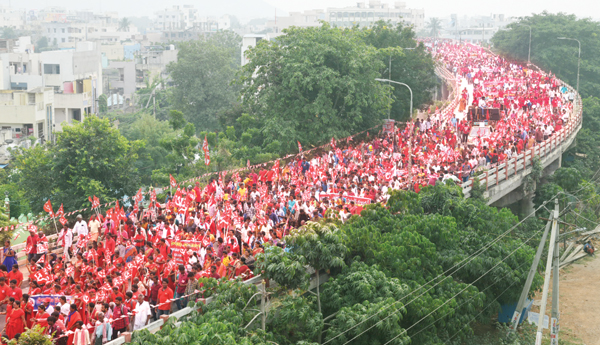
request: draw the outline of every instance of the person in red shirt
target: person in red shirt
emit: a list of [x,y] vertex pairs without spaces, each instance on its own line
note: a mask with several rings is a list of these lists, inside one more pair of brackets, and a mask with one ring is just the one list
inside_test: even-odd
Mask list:
[[171,299],[173,299],[174,294],[172,290],[168,286],[168,279],[163,277],[162,282],[162,288],[158,292],[158,302],[159,304],[157,312],[157,319],[159,319],[161,315],[169,315],[171,307]]
[[12,269],[7,275],[9,281],[16,280],[17,282],[17,286],[20,287],[23,280],[23,275],[19,270],[19,268],[17,264],[13,265]]
[[122,300],[125,300],[125,296],[120,291],[119,293],[118,288],[119,287],[116,286],[112,287],[112,292],[111,292],[109,301],[114,302],[115,302],[117,297],[121,297]]
[[42,304],[38,306],[38,310],[34,317],[31,318],[31,320],[35,325],[39,325],[41,327],[45,329],[48,325],[47,320],[50,316],[47,312],[46,309],[46,305]]
[[23,295],[21,288],[17,285],[17,281],[13,279],[13,280],[10,281],[10,287],[8,290],[8,295],[9,297],[13,297],[15,300],[16,301],[20,301]]
[[[76,328],[76,324],[78,321],[82,321],[82,319],[81,314],[77,311],[77,307],[75,304],[71,304],[69,313],[67,317],[66,324],[66,330],[69,331],[74,332]],[[73,344],[73,339],[74,335],[72,332],[68,337],[67,343],[69,344]]]
[[108,238],[106,241],[105,248],[106,253],[107,253],[110,255],[114,254],[116,245],[115,239],[114,241],[115,236],[109,233]]
[[28,262],[32,260],[37,261],[38,257],[37,256],[37,248],[38,238],[37,234],[35,230],[30,230],[30,235],[28,236],[26,242],[26,246],[31,249],[30,250],[28,254]]
[[144,245],[146,240],[144,235],[141,233],[141,229],[138,229],[136,234],[133,238],[138,255],[144,253]]
[[6,278],[4,277],[0,277],[0,311],[6,311],[6,306],[8,302],[10,292],[10,288],[8,284],[6,284]]

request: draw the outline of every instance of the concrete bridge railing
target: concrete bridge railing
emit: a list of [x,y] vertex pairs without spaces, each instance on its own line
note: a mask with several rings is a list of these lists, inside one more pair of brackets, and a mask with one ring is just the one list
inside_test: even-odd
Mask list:
[[[543,169],[552,168],[552,172],[561,166],[562,160],[562,154],[572,145],[578,132],[581,128],[582,124],[582,114],[581,97],[577,95],[570,118],[563,128],[541,143],[536,145],[532,148],[477,175],[480,182],[485,188],[484,196],[489,205],[501,206],[505,206],[515,201],[519,200],[524,196],[525,192],[520,192],[507,200],[502,200],[522,185],[524,180],[532,171],[533,162],[535,157],[539,158],[541,164]],[[469,198],[472,187],[473,178],[462,185],[464,196]]]

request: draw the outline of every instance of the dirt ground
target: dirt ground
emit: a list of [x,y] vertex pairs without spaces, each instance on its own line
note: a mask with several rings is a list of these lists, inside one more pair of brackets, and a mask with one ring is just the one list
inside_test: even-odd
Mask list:
[[[600,345],[600,323],[598,319],[598,312],[600,308],[600,257],[586,257],[560,270],[560,281],[559,286],[560,290],[559,299],[560,323],[559,344]],[[546,315],[550,316],[551,310],[551,292],[550,290]],[[549,342],[549,331],[544,329],[544,343]],[[541,300],[541,292],[534,297],[536,301]],[[539,312],[539,307],[533,307],[533,311]]]

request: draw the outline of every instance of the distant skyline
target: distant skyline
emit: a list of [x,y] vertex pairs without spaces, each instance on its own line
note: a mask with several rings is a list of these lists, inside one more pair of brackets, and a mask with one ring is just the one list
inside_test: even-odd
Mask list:
[[[514,16],[525,16],[535,13],[540,13],[546,10],[553,13],[562,12],[584,17],[600,18],[600,1],[594,0],[582,0],[566,1],[548,0],[544,1],[538,0],[508,0],[492,1],[470,0],[449,1],[445,0],[405,0],[406,6],[410,8],[425,9],[425,17],[444,17],[454,13],[461,15],[476,15],[503,14]],[[369,0],[264,0],[268,3],[279,9],[296,12],[311,9],[316,9],[330,7],[337,7],[354,6],[359,2],[369,3]],[[394,0],[381,0],[381,3],[395,4]]]
[[[192,4],[206,15],[215,15],[232,14],[243,20],[260,17],[273,18],[277,8],[277,15],[285,15],[289,12],[300,12],[313,9],[324,9],[328,7],[336,7],[355,6],[357,2],[369,3],[369,0],[222,0],[215,1],[209,0],[149,0],[142,2],[135,1],[105,0],[97,2],[83,2],[79,0],[10,0],[13,7],[39,10],[48,6],[61,6],[75,10],[88,9],[94,11],[116,11],[121,16],[153,16],[154,12],[175,5]],[[454,13],[461,15],[477,15],[504,14],[510,16],[525,16],[546,10],[553,13],[560,12],[571,13],[581,17],[600,18],[600,1],[594,0],[585,0],[563,1],[549,0],[545,1],[537,0],[503,0],[499,1],[463,0],[457,1],[437,0],[406,0],[406,5],[410,8],[424,9],[426,18],[435,17],[444,17]],[[384,3],[394,6],[395,1],[380,0]],[[8,1],[3,1],[4,6],[8,5]]]

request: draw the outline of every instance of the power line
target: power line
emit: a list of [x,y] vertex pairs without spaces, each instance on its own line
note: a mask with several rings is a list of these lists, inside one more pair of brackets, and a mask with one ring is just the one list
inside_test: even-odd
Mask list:
[[[441,319],[449,314],[449,312],[448,312],[434,321],[430,324],[412,335],[411,337],[414,337],[423,331],[427,329],[433,325]],[[479,292],[482,293],[486,291],[508,276],[513,273],[513,271],[509,271],[509,272],[500,279],[499,279],[495,282],[484,289]],[[474,296],[457,306],[457,308],[460,307],[475,298],[475,296]],[[523,262],[522,264],[518,266],[515,270],[521,268],[527,262]],[[512,286],[516,282],[513,282]]]
[[[442,273],[408,294],[389,306],[388,308],[392,308],[396,302],[400,302],[423,288],[437,279],[451,271],[458,266],[462,264],[463,265],[459,267],[453,272],[429,288],[420,295],[415,298],[411,302],[420,297],[450,277],[455,273],[477,257],[508,234],[527,219],[536,213],[536,211],[545,206],[545,204],[557,196],[560,192],[551,198],[543,203],[531,213],[505,232],[492,241],[488,244]],[[360,322],[343,331],[337,335],[324,342],[323,345],[328,343],[349,331],[357,327],[383,312],[387,310],[387,308],[385,308]]]
[[[536,232],[528,239],[525,241],[495,265],[482,275],[469,284],[463,289],[447,300],[428,314],[412,325],[403,332],[406,333],[415,326],[445,305],[451,301],[457,296],[471,287],[475,283],[481,279],[515,253],[522,247],[526,245],[527,242],[535,237],[541,230],[541,229]],[[356,337],[345,343],[344,345],[348,343],[353,340],[367,331],[396,313],[400,309],[397,309],[394,313],[387,317],[383,319],[360,334]],[[383,345],[386,345],[404,333],[399,334]],[[403,306],[405,307],[414,301],[416,298]]]
[[478,317],[488,308],[495,302],[515,284],[518,282],[516,281],[510,285],[499,295],[489,304],[483,309],[474,317],[455,333],[448,339],[448,341],[452,340],[462,329],[468,325]]

